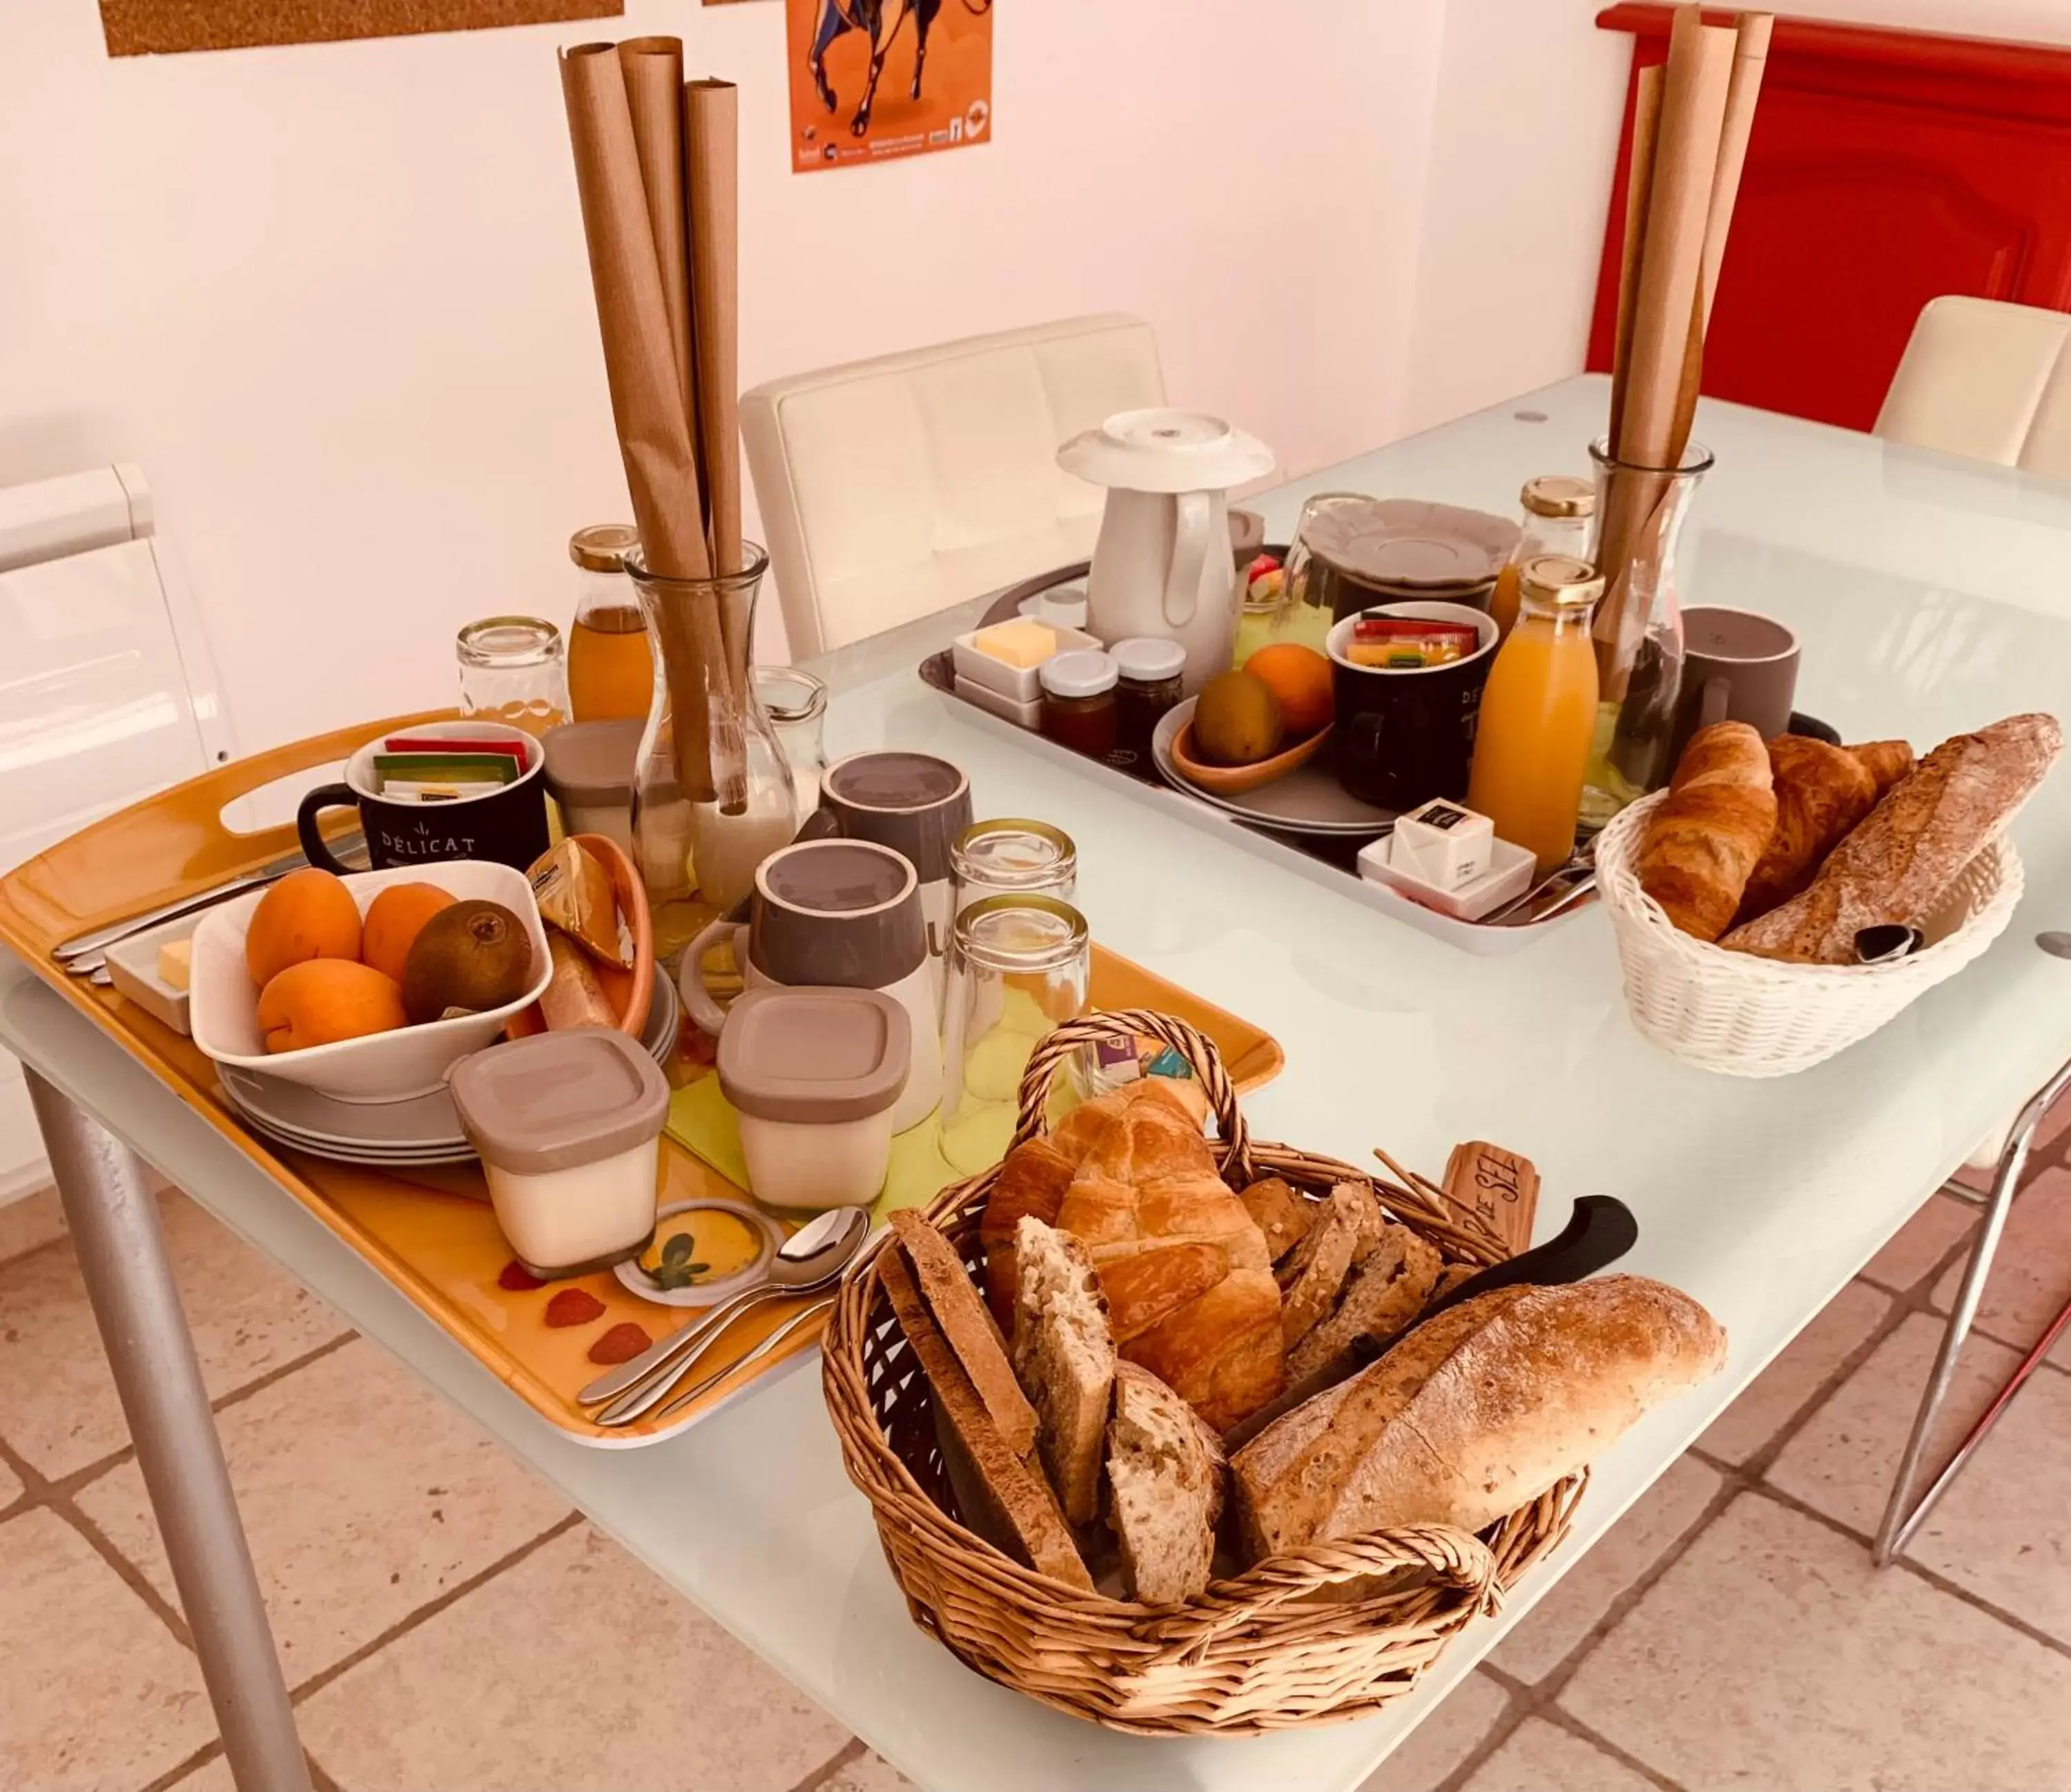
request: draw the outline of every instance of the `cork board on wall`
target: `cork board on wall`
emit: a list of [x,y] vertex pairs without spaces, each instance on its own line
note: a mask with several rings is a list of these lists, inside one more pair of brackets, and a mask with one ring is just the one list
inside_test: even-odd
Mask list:
[[186,52],[526,25],[617,16],[623,12],[622,0],[99,0],[105,40],[110,56]]

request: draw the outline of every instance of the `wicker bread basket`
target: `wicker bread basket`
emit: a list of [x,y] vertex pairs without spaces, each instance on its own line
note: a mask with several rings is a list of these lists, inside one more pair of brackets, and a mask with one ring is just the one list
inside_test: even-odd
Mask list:
[[1906,958],[1884,965],[1842,966],[1784,963],[1721,948],[1683,934],[1640,888],[1634,867],[1649,816],[1667,793],[1661,791],[1635,802],[1615,817],[1598,837],[1595,854],[1601,898],[1614,928],[1629,1011],[1638,1031],[1680,1059],[1708,1070],[1749,1077],[1784,1076],[1810,1068],[1867,1037],[1929,989],[1963,969],[1984,951],[2006,927],[2024,888],[2022,863],[2003,836],[1979,850],[1923,928],[1927,943]]
[[[1499,1603],[1506,1589],[1565,1536],[1585,1477],[1577,1474],[1478,1536],[1438,1526],[1335,1540],[1265,1560],[1184,1604],[1154,1608],[1076,1590],[1013,1561],[961,1524],[937,1441],[931,1392],[881,1289],[874,1254],[843,1285],[823,1340],[825,1394],[851,1478],[871,1502],[884,1553],[915,1621],[981,1675],[1070,1714],[1134,1733],[1244,1735],[1368,1715],[1408,1691],[1454,1634]],[[1433,1197],[1375,1181],[1346,1163],[1250,1138],[1212,1044],[1183,1021],[1139,1009],[1091,1015],[1059,1027],[1036,1046],[1021,1086],[1017,1145],[1040,1131],[1054,1076],[1079,1048],[1102,1038],[1153,1035],[1183,1053],[1200,1079],[1218,1122],[1220,1165],[1233,1188],[1268,1173],[1317,1195],[1343,1181],[1372,1185],[1389,1212],[1433,1243],[1448,1263],[1487,1265],[1505,1254],[1492,1236],[1458,1223]],[[998,1167],[945,1190],[927,1211],[974,1271],[979,1266],[978,1222]]]

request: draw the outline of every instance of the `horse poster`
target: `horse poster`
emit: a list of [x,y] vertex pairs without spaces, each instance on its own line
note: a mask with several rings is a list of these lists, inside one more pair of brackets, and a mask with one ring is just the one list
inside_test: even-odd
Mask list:
[[991,135],[992,0],[785,0],[794,166],[799,172],[908,157],[984,143]]

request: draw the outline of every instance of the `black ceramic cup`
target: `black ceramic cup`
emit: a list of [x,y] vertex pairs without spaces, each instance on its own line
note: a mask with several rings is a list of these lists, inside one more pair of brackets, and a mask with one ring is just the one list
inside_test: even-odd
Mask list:
[[357,807],[374,870],[460,859],[486,859],[526,871],[547,851],[549,843],[542,772],[545,756],[538,739],[505,723],[433,722],[397,732],[414,738],[521,744],[526,753],[525,769],[513,783],[485,787],[485,793],[445,802],[404,802],[386,799],[379,793],[374,759],[386,750],[386,734],[359,749],[347,763],[344,781],[312,789],[300,800],[296,823],[299,842],[310,863],[342,874],[349,870],[329,850],[319,830],[319,816],[328,808]]
[[[1346,617],[1333,626],[1326,642],[1333,667],[1335,725],[1332,744],[1339,782],[1353,797],[1380,807],[1405,812],[1435,798],[1462,802],[1466,793],[1479,704],[1498,639],[1498,626],[1488,614],[1460,604],[1420,601],[1385,604]],[[1479,645],[1458,661],[1431,666],[1391,669],[1354,664],[1344,654],[1361,614],[1457,622],[1475,628]]]

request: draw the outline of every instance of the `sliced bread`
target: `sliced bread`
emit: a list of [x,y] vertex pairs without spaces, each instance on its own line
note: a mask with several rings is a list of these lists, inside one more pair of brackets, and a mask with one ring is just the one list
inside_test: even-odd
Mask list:
[[905,1251],[895,1245],[884,1249],[878,1271],[904,1334],[913,1349],[933,1394],[936,1427],[962,1520],[970,1528],[1016,1561],[1082,1591],[1093,1591],[1093,1583],[1052,1490],[1028,1455],[1009,1445],[956,1353],[937,1324]]
[[962,1260],[945,1236],[919,1213],[910,1209],[896,1212],[891,1217],[892,1228],[906,1250],[921,1293],[937,1327],[953,1351],[1006,1442],[1017,1455],[1025,1456],[1035,1447],[1036,1415],[1017,1382],[1003,1335],[974,1286]]
[[[1339,1185],[1324,1205],[1314,1224],[1276,1273],[1282,1291],[1282,1330],[1285,1347],[1291,1351],[1308,1331],[1335,1308],[1367,1228],[1360,1193],[1350,1185]],[[1365,1198],[1364,1207],[1379,1212],[1369,1196]]]
[[1181,1397],[1148,1371],[1124,1361],[1116,1371],[1113,1416],[1108,1433],[1108,1472],[1112,1495],[1109,1518],[1119,1541],[1129,1597],[1148,1605],[1173,1604],[1198,1594],[1208,1586],[1223,1496],[1224,1461],[1216,1436]]
[[1266,1177],[1255,1182],[1241,1192],[1240,1199],[1265,1236],[1269,1259],[1277,1263],[1294,1249],[1306,1234],[1322,1209],[1279,1177]]
[[1363,1343],[1386,1342],[1416,1322],[1432,1298],[1442,1266],[1438,1253],[1426,1240],[1397,1222],[1384,1220],[1380,1235],[1363,1261],[1355,1262],[1335,1311],[1310,1328],[1289,1354],[1290,1379],[1298,1381],[1330,1369],[1351,1370],[1357,1363]]
[[1101,1452],[1113,1396],[1117,1359],[1104,1296],[1089,1256],[1079,1240],[1028,1215],[1019,1220],[1015,1238],[1017,1281],[1013,1350],[1014,1371],[1036,1412],[1038,1451],[1068,1519],[1076,1524],[1089,1523],[1097,1514]]

